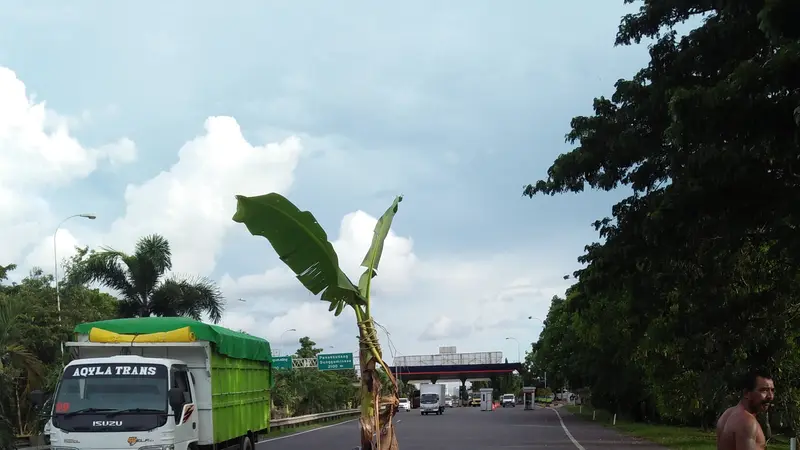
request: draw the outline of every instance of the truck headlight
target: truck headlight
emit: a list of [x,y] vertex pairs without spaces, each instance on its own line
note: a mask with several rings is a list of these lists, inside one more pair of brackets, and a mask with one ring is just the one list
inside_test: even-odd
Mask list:
[[163,445],[147,446],[139,447],[139,449],[137,450],[174,450],[174,445],[172,444],[168,444],[170,445]]

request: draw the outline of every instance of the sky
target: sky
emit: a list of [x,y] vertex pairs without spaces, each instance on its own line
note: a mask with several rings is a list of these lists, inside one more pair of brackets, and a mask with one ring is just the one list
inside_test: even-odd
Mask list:
[[612,94],[615,80],[630,77],[647,62],[647,46],[613,47],[619,18],[639,5],[581,0],[555,2],[407,1],[390,5],[358,0],[337,2],[217,1],[126,2],[30,0],[0,9],[0,234],[0,264],[17,263],[19,278],[35,267],[54,272],[53,234],[63,218],[86,212],[98,219],[72,218],[62,224],[56,238],[57,259],[68,258],[77,246],[109,246],[129,252],[138,238],[156,232],[171,242],[175,273],[215,279],[227,300],[222,325],[267,338],[279,352],[295,351],[299,337],[308,336],[329,353],[356,351],[357,328],[351,311],[334,318],[325,304],[307,292],[275,255],[267,240],[249,235],[245,227],[232,221],[236,196],[278,192],[314,215],[328,232],[347,275],[357,281],[376,219],[399,193],[404,195],[374,284],[373,309],[385,351],[390,356],[436,354],[440,346],[456,346],[458,352],[501,351],[509,361],[517,361],[538,335],[553,295],[563,295],[585,245],[599,239],[590,222],[608,215],[622,193],[589,192],[531,199],[521,196],[523,186],[542,178],[555,158],[572,147],[563,140],[573,116],[591,114],[592,98]]

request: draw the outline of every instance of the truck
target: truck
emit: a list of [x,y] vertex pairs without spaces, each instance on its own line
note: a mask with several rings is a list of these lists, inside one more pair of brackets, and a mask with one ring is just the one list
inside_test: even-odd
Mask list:
[[[122,449],[143,450],[202,450],[216,448],[253,450],[260,433],[269,431],[273,377],[270,344],[264,339],[186,318],[170,317],[128,318],[80,324],[75,328],[76,340],[65,344],[74,358],[65,366],[55,391],[47,427],[51,448],[62,450]],[[45,393],[34,390],[30,398],[36,406],[45,404]]]
[[421,415],[426,415],[433,413],[439,415],[443,414],[445,407],[446,384],[422,384],[420,387],[420,403]]
[[472,407],[479,407],[481,404],[481,396],[479,392],[472,392],[470,395],[470,400],[469,405]]

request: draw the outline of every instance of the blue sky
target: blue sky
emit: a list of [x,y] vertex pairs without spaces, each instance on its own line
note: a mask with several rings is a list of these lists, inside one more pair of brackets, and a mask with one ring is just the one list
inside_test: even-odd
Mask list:
[[[574,0],[554,2],[508,1],[493,5],[482,1],[408,1],[391,6],[364,1],[328,2],[212,1],[67,2],[39,0],[4,7],[0,13],[0,66],[11,70],[24,85],[30,106],[45,101],[49,122],[34,122],[35,136],[52,136],[53,117],[85,152],[74,153],[93,162],[60,166],[52,161],[61,141],[3,138],[3,117],[29,117],[16,110],[0,118],[0,231],[15,237],[14,247],[0,251],[2,259],[52,270],[52,233],[59,219],[85,210],[98,214],[96,222],[70,220],[59,234],[59,252],[66,255],[73,244],[111,245],[130,250],[137,236],[149,232],[165,233],[176,246],[177,272],[209,276],[220,282],[231,302],[224,324],[266,336],[284,348],[304,333],[327,347],[351,351],[354,325],[348,314],[334,320],[282,270],[267,244],[229,222],[234,194],[279,190],[302,208],[311,210],[336,240],[345,215],[363,210],[345,222],[353,239],[340,239],[336,249],[354,262],[348,272],[355,278],[364,240],[369,241],[370,217],[381,214],[396,193],[406,195],[394,226],[396,254],[388,252],[385,272],[377,280],[390,286],[376,294],[376,318],[389,330],[395,351],[405,355],[436,353],[438,345],[456,345],[459,351],[503,351],[512,361],[518,357],[514,337],[525,345],[535,339],[540,327],[526,316],[545,317],[551,296],[569,285],[560,276],[579,268],[576,259],[596,236],[589,223],[608,214],[620,192],[521,198],[522,186],[544,176],[553,159],[570,148],[564,141],[572,116],[591,113],[592,97],[612,94],[615,80],[633,75],[648,60],[645,46],[613,48],[618,19],[632,8],[621,3]],[[3,172],[15,162],[35,167],[46,159],[49,173]],[[0,78],[0,95],[12,95],[10,77]],[[252,163],[258,151],[284,156]],[[255,148],[271,142],[274,149]]]

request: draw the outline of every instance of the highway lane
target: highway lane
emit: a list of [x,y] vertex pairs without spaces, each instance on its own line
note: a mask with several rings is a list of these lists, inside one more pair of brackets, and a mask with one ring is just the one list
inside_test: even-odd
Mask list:
[[[619,435],[614,431],[573,416],[561,408],[558,415],[553,409],[543,408],[532,411],[524,411],[522,407],[499,409],[492,412],[484,412],[476,408],[450,408],[442,416],[421,416],[417,410],[398,413],[395,418],[400,450],[527,449],[588,450],[599,450],[635,448],[641,450],[657,450],[663,448]],[[257,450],[305,450],[311,448],[350,450],[358,446],[358,421],[353,421],[260,442]]]

